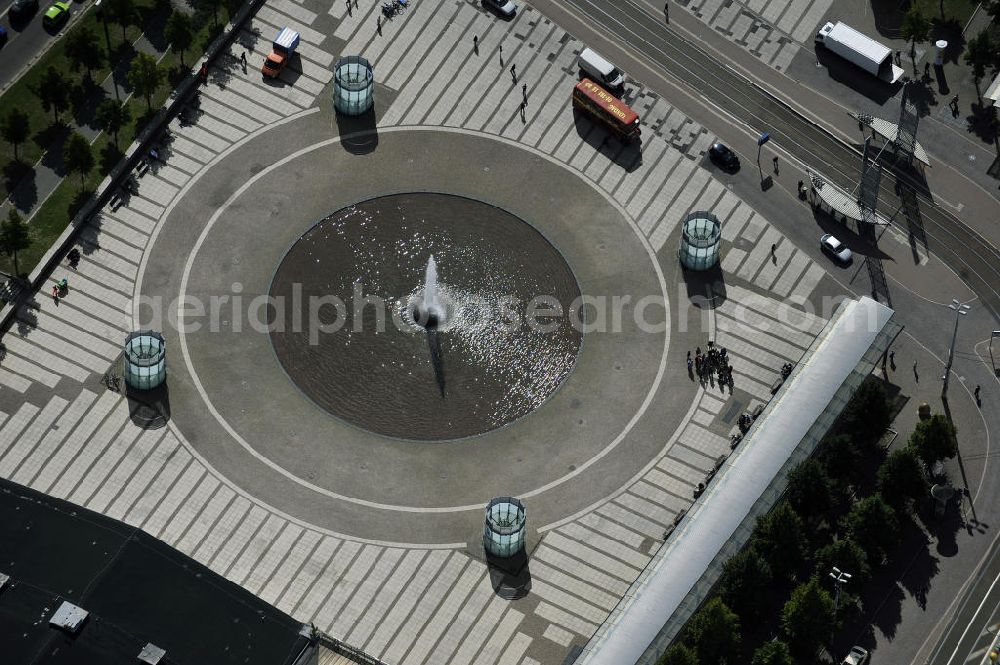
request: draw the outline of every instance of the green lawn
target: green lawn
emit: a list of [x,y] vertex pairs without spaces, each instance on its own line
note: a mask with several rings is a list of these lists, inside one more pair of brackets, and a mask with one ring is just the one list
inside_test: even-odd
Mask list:
[[[14,174],[35,163],[49,145],[51,136],[58,133],[51,111],[46,113],[31,89],[49,65],[59,68],[78,85],[83,79],[83,71],[73,74],[61,45],[57,45],[19,81],[0,97],[0,109],[18,107],[28,111],[32,125],[32,139],[18,148],[21,165],[14,165],[12,146],[0,141],[0,164],[5,174]],[[63,231],[86,197],[81,191],[80,175],[75,174],[64,179],[30,221],[32,246],[18,254],[18,267],[22,274],[28,274]],[[97,165],[88,176],[86,190],[93,193],[117,160],[102,158],[113,145],[113,137],[101,135],[92,146]],[[127,103],[132,121],[119,132],[118,143],[122,151],[127,148],[141,129],[140,123],[149,115],[145,99],[132,97]],[[179,74],[180,55],[168,50],[160,65],[173,74],[164,77],[164,81],[151,100],[154,111],[163,105],[172,90],[170,80]],[[193,46],[185,53],[185,62],[189,65],[204,49],[219,30],[213,28],[210,14],[196,19],[195,25],[200,27],[193,41]],[[155,16],[156,6],[152,0],[136,0],[135,4],[141,16],[147,16],[152,30],[164,23],[163,15]],[[104,45],[103,27],[91,11],[73,29],[89,24],[100,36]],[[113,48],[118,49],[122,42],[121,26],[109,25]],[[0,256],[0,271],[13,273],[13,260],[8,256]],[[141,34],[136,26],[128,26],[126,43],[130,44]],[[100,72],[94,71],[94,79],[101,82],[110,70],[106,67]],[[224,9],[220,8],[218,21],[224,25],[228,18]],[[63,112],[63,119],[69,119],[69,112]],[[4,196],[6,196],[8,183],[4,183]]]

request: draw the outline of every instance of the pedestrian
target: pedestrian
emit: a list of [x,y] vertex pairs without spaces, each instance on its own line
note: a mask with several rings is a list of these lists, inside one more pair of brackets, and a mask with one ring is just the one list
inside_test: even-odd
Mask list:
[[502,43],[500,43],[498,48],[500,64],[502,68],[504,66],[503,53]]
[[242,51],[244,52],[241,52],[241,62],[244,67],[244,69],[247,65],[247,56],[246,51]]
[[775,174],[779,174],[778,157],[774,155],[773,160],[773,167]]
[[975,389],[974,391],[974,395],[977,402],[977,404],[980,400],[980,396],[981,386],[977,384]]
[[57,306],[59,303],[59,288],[55,284],[52,288],[51,294],[54,302]]
[[930,76],[929,71],[930,67],[930,63],[926,61],[924,69],[924,77],[929,80]]
[[479,53],[478,40],[478,35],[474,35],[473,41],[474,43],[474,52],[478,57]]
[[346,0],[347,10],[349,16],[352,16],[352,0]]
[[919,376],[917,370],[917,361],[915,360],[912,367],[915,380],[915,381],[919,382]]
[[669,0],[664,4],[664,11],[665,21],[668,25],[669,23]]
[[894,367],[895,366],[894,357],[895,352],[892,349],[889,353],[889,360],[890,364]]
[[776,244],[772,244],[771,249],[771,254],[772,258],[776,258]]
[[516,86],[517,81],[516,68],[516,63],[512,63],[510,70],[511,75],[513,80],[513,82]]
[[526,83],[522,85],[522,95],[525,106],[526,105],[528,100],[527,95],[527,87]]
[[379,36],[382,36],[381,23],[381,17],[379,14],[377,17],[377,32]]
[[691,355],[689,355],[686,362],[687,366],[688,373],[691,374],[692,372],[693,366],[693,362],[690,356]]
[[520,117],[523,125],[526,123],[525,110],[526,103],[522,101],[519,107]]
[[199,78],[203,84],[207,82],[208,74],[208,70],[207,63],[203,63],[199,71]]
[[895,61],[896,65],[901,65],[901,51],[897,50],[895,54]]

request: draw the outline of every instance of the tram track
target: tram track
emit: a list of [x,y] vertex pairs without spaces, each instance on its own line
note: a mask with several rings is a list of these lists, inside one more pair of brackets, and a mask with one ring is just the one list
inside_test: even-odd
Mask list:
[[[797,160],[823,175],[841,188],[852,191],[860,180],[860,148],[839,138],[705,49],[648,12],[648,6],[632,0],[607,3],[600,0],[557,0],[560,4],[612,37],[634,57],[693,92],[734,122],[758,133],[766,129],[771,133],[772,140]],[[898,208],[897,183],[915,189],[920,211],[920,224],[915,235],[904,220],[894,219],[893,224],[914,241],[925,243],[928,251],[936,255],[963,279],[996,319],[1000,320],[1000,250],[932,199],[925,190],[890,165],[885,165],[879,193],[879,212],[891,219]]]

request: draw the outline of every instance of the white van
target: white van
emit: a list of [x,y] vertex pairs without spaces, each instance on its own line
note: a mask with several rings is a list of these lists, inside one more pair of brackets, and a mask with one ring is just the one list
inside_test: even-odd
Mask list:
[[612,90],[623,90],[625,80],[621,72],[611,63],[590,48],[585,48],[578,57],[578,66],[581,74],[590,78],[602,86]]

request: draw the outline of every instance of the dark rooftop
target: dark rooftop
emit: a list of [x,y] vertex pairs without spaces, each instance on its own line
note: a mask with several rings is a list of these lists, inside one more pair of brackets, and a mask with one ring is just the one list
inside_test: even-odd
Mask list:
[[[5,665],[113,665],[139,663],[138,654],[148,642],[167,651],[160,665],[293,665],[309,642],[300,634],[302,625],[252,594],[140,530],[82,508],[0,479],[0,574],[10,578],[0,591],[0,660]],[[76,635],[50,626],[49,619],[64,600],[90,613]]]

